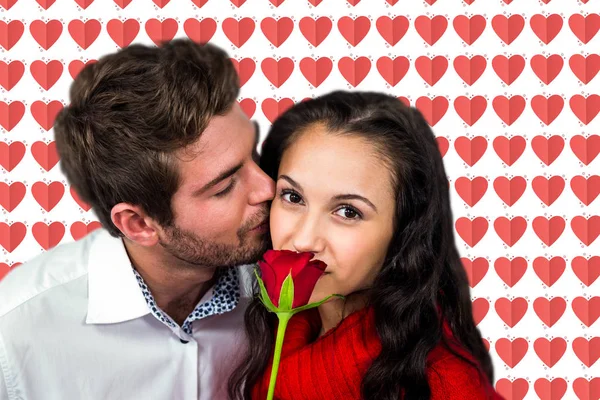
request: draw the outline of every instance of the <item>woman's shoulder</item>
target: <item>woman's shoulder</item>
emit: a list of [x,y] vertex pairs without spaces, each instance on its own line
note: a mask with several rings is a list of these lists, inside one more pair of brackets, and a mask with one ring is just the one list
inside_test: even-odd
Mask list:
[[[449,400],[470,399],[477,400],[504,400],[501,396],[497,394],[492,385],[480,369],[452,352],[442,344],[438,344],[431,352],[428,361],[427,377],[431,390],[431,400],[442,400],[440,399]],[[465,354],[463,355],[472,360],[473,358]]]

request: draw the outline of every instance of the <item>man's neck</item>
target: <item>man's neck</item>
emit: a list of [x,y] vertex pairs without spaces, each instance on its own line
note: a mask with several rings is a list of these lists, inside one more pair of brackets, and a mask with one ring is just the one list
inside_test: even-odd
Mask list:
[[200,300],[214,284],[217,277],[214,267],[207,267],[183,265],[181,261],[164,253],[157,253],[156,249],[140,246],[126,239],[123,239],[126,250],[134,268],[141,275],[149,289],[157,305],[177,323],[181,326]]

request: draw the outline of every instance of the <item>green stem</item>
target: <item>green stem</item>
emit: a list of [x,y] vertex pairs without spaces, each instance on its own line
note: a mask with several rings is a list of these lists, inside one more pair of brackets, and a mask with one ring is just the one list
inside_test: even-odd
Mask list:
[[273,362],[267,398],[267,400],[273,400],[273,398],[277,376],[280,360],[284,337],[286,328],[289,320],[293,314],[285,312],[283,313],[277,313],[279,323],[277,331]]

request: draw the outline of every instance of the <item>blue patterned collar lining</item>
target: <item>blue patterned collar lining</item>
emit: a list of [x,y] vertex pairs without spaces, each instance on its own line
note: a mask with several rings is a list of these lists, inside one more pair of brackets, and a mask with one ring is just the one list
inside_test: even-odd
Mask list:
[[[192,322],[213,315],[222,314],[232,310],[237,306],[240,296],[240,290],[238,273],[237,268],[231,267],[224,271],[218,271],[219,276],[213,288],[213,293],[211,298],[207,301],[197,305],[190,315],[186,319],[181,327],[188,335],[192,335]],[[161,309],[157,306],[151,293],[140,274],[134,268],[133,271],[147,303],[153,315],[159,320],[171,328],[178,327],[178,324]]]

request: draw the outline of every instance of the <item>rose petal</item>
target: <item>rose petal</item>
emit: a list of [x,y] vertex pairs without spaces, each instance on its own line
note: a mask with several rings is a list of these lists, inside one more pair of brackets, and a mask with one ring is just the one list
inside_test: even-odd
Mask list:
[[324,269],[326,265],[319,261],[317,262],[312,262],[302,269],[294,279],[294,298],[292,308],[295,308],[303,306],[307,304],[318,280],[323,274]]
[[277,282],[275,273],[272,267],[267,263],[260,261],[258,261],[259,266],[261,271],[261,277],[262,279],[270,299],[277,308],[279,304],[279,295],[281,287],[281,283],[279,286],[279,290],[277,290]]

